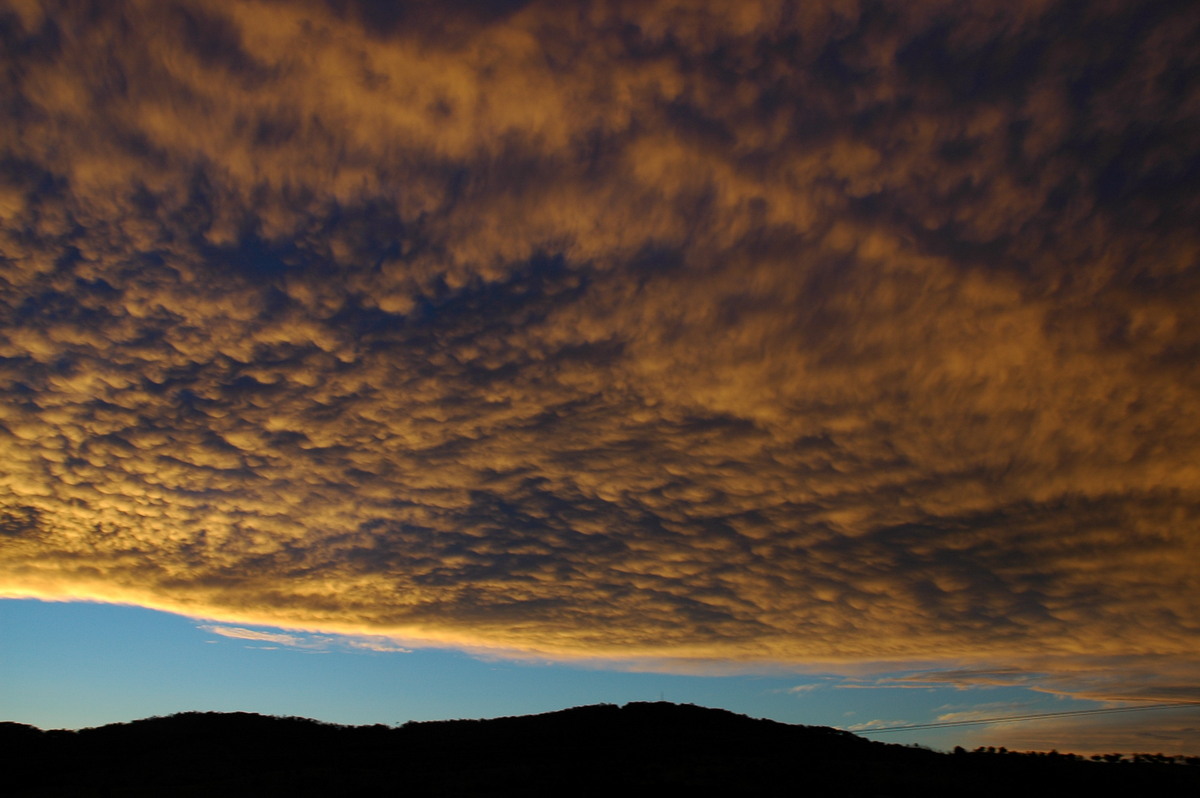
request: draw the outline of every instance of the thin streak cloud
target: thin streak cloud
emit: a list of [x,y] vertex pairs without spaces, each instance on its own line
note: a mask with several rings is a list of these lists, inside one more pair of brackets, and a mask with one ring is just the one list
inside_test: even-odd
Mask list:
[[240,627],[211,624],[201,624],[199,629],[221,637],[263,643],[269,643],[284,647],[317,651],[327,651],[332,649],[384,653],[408,653],[412,650],[398,645],[384,637],[314,635],[310,634],[292,634],[248,629]]
[[302,639],[294,635],[251,630],[238,627],[229,627],[213,625],[201,625],[200,629],[223,637],[260,642],[268,642],[288,646],[296,646],[302,643]]

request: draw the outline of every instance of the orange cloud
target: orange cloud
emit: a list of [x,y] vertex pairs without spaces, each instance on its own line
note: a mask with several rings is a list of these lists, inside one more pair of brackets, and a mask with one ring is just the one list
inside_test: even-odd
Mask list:
[[949,3],[895,4],[884,14],[839,5],[638,3],[401,6],[243,1],[14,12],[4,18],[10,94],[1,169],[0,573],[4,594],[130,602],[228,622],[364,634],[536,656],[675,662],[678,668],[940,660],[946,667],[1037,664],[1073,680],[1088,657],[1108,657],[1130,672],[1186,673],[1197,652],[1198,406],[1194,150],[1194,11],[1117,3],[1102,9],[1033,2],[974,12]]

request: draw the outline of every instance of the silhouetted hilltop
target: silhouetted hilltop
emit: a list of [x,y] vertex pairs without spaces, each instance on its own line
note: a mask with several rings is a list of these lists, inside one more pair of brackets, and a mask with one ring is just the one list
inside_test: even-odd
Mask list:
[[1150,762],[1112,764],[1090,762],[1065,756],[970,753],[947,754],[871,741],[840,730],[755,719],[723,710],[660,702],[589,706],[530,716],[350,727],[304,719],[240,713],[185,713],[75,731],[45,731],[18,723],[0,723],[0,748],[8,765],[4,794],[23,796],[152,795],[425,795],[470,796],[548,795],[597,796],[635,788],[669,794],[774,795],[929,795],[969,793],[976,796],[1077,794],[1092,790],[1129,790],[1136,794],[1200,794],[1200,767]]

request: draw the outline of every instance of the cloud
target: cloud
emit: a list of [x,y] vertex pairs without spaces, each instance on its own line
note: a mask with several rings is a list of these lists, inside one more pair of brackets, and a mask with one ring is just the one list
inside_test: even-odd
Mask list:
[[[0,575],[5,595],[124,601],[247,626],[297,628],[530,656],[702,668],[928,663],[1005,681],[1000,665],[1055,677],[1055,689],[1123,695],[1145,673],[1161,694],[1195,689],[1199,407],[1195,166],[1197,10],[1186,4],[1025,2],[978,10],[937,2],[795,9],[792,4],[450,4],[435,14],[407,5],[248,2],[72,5],[3,15],[7,129],[0,141],[0,448]],[[1102,685],[1086,669],[1100,662],[1120,668],[1121,682]]]
[[[849,681],[836,686],[856,688],[917,688],[954,687],[963,691],[1019,687],[1068,699],[1101,702],[1089,705],[1071,704],[1069,709],[1052,710],[1024,701],[978,702],[940,707],[933,721],[953,723],[978,722],[978,726],[965,730],[964,747],[1001,746],[1014,750],[1056,750],[1090,755],[1116,752],[1184,754],[1193,750],[1200,738],[1195,720],[1200,707],[1200,698],[1187,659],[1150,661],[1135,657],[1116,662],[1084,657],[1056,663],[1043,662],[1041,671],[1016,667],[930,670]],[[984,723],[1009,716],[1025,718],[1017,722]],[[1049,717],[1028,717],[1046,712]]]
[[383,637],[377,636],[359,636],[301,635],[257,630],[213,624],[202,624],[197,628],[223,637],[257,642],[274,643],[276,646],[259,646],[265,649],[275,649],[281,646],[323,653],[333,650],[367,651],[385,653],[410,653],[411,649],[405,648]]
[[411,653],[411,649],[403,647],[391,642],[384,638],[359,637],[361,638],[351,638],[344,641],[345,645],[353,649],[384,653]]
[[989,669],[965,668],[946,670],[931,670],[881,677],[852,686],[877,687],[908,687],[919,688],[951,686],[961,690],[1002,687],[1024,687],[1056,695],[1103,701],[1122,700],[1167,702],[1184,701],[1200,701],[1200,693],[1190,675],[1190,661],[1161,658],[1073,656],[1065,661],[1030,658],[1025,661],[1025,667],[1009,667]]
[[791,687],[785,689],[782,692],[799,695],[822,688],[824,685],[817,683],[811,684],[804,684]]
[[966,743],[973,747],[980,745],[1004,746],[1012,750],[1056,750],[1087,755],[1117,753],[1163,753],[1169,755],[1191,754],[1200,735],[1200,706],[1147,711],[1142,713],[1125,713],[1082,718],[1058,718],[982,727],[970,732]]
[[1027,702],[990,702],[961,706],[944,706],[939,708],[933,722],[942,723],[963,723],[993,720],[999,717],[1010,717],[1027,716],[1033,714],[1040,714],[1039,709]]
[[909,725],[910,721],[898,720],[892,720],[872,719],[872,720],[851,725],[844,728],[848,731],[864,731]]
[[252,641],[276,643],[287,646],[300,646],[304,641],[295,635],[251,630],[238,627],[230,627],[208,624],[198,627],[202,630],[225,637]]

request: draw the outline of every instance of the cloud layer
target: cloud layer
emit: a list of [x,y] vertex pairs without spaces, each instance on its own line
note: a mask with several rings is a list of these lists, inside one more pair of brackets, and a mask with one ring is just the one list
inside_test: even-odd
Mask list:
[[[0,132],[0,584],[4,594],[125,601],[212,618],[566,657],[783,663],[930,661],[1076,672],[1085,660],[1123,663],[1124,673],[1194,674],[1200,642],[1200,370],[1199,192],[1198,9],[1191,3],[774,3],[267,2],[9,3],[1,16],[5,124]],[[1183,676],[1163,688],[1196,690]]]

